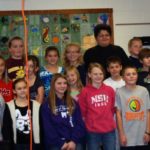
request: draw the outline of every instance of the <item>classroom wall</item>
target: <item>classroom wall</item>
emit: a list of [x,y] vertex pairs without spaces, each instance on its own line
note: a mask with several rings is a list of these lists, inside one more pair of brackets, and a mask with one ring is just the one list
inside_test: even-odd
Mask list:
[[[88,8],[113,8],[114,29],[114,40],[115,44],[122,46],[128,54],[127,45],[129,39],[135,36],[150,36],[150,0],[25,0],[25,9],[28,10],[32,10],[63,9],[78,9],[83,8],[81,9]],[[9,10],[20,10],[21,8],[21,0],[0,0],[0,11]]]

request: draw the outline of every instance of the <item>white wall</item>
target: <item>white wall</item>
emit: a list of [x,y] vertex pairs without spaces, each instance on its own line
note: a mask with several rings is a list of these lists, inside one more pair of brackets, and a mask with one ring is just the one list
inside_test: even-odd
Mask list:
[[[150,36],[150,0],[25,0],[25,9],[30,10],[36,10],[57,9],[66,9],[95,8],[113,8],[114,14],[113,12],[114,24],[114,28],[115,44],[122,46],[128,54],[127,47],[128,40],[134,36]],[[21,0],[0,0],[0,10],[4,11],[5,10],[21,10]],[[146,25],[116,25],[119,24],[125,24],[127,23],[149,23]]]

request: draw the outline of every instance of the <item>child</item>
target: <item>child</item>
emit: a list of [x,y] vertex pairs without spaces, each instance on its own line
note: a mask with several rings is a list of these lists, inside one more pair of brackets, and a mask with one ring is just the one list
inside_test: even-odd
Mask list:
[[[116,89],[121,87],[125,85],[125,83],[120,74],[122,69],[122,65],[121,61],[119,57],[111,56],[113,57],[109,57],[107,60],[107,71],[110,73],[111,77],[110,77],[105,80],[104,81],[105,84],[113,88],[115,92],[116,90]],[[116,130],[116,150],[120,150],[119,141],[117,128]],[[115,121],[116,119],[116,114],[115,116]]]
[[58,67],[59,56],[60,58],[59,53],[59,52],[57,48],[53,46],[50,46],[46,48],[45,57],[45,59],[47,63],[47,65],[41,68],[40,71],[40,77],[44,85],[45,95],[45,97],[47,97],[50,89],[51,79],[52,81],[52,76],[56,73],[63,73],[64,71],[63,67],[59,66]]
[[107,60],[107,71],[110,73],[111,77],[110,77],[105,80],[104,81],[105,84],[112,87],[116,92],[116,89],[121,87],[125,85],[125,83],[120,74],[121,73],[122,67],[121,61],[119,57],[111,56],[113,57],[109,57]]
[[38,59],[35,58],[37,57],[33,55],[29,55],[28,58],[28,73],[29,85],[30,99],[35,100],[36,100],[40,103],[42,103],[44,96],[44,87],[42,82],[37,74],[38,69],[37,62]]
[[12,83],[13,82],[9,80],[7,76],[7,72],[6,68],[5,64],[6,66],[4,58],[1,56],[0,57],[0,93],[3,97],[5,101],[6,102],[7,102],[13,99]]
[[71,91],[70,93],[72,98],[76,101],[78,101],[78,96],[81,91],[83,87],[82,82],[81,84],[80,76],[78,70],[73,66],[71,66],[67,68],[65,72],[67,79],[67,81],[69,85]]
[[[73,99],[77,102],[78,102],[78,97],[83,87],[82,82],[81,82],[79,73],[77,69],[75,68],[77,67],[71,66],[67,68],[65,72],[66,78],[67,76],[67,81],[69,85],[70,89],[70,94]],[[86,150],[86,137],[84,137],[80,140],[82,140],[82,150]]]
[[114,90],[110,87],[103,84],[104,74],[104,70],[102,66],[100,64],[96,63],[91,63],[88,69],[88,72],[89,84],[84,88],[79,96],[79,103],[84,121],[87,129],[87,146],[88,150],[99,150],[100,144],[102,143],[104,150],[115,150],[115,131],[116,125],[114,119],[114,105],[115,95]]
[[39,148],[40,141],[39,120],[39,111],[40,105],[38,102],[34,101],[32,101],[30,102],[31,110],[28,110],[27,88],[27,84],[25,80],[22,78],[19,79],[15,80],[13,84],[13,90],[15,95],[16,95],[15,99],[7,103],[5,107],[4,115],[3,120],[3,124],[2,131],[4,140],[9,141],[11,145],[12,144],[14,143],[14,149],[17,150],[27,150],[29,149],[30,137],[30,132],[31,130],[29,117],[30,113],[32,115],[33,131],[33,142],[36,150]]
[[85,65],[84,67],[81,51],[81,49],[79,45],[74,43],[71,43],[67,45],[64,51],[63,55],[63,59],[64,67],[66,68],[70,66],[75,66],[79,72],[82,83],[84,86],[86,83],[86,74]]
[[136,83],[138,76],[136,67],[130,66],[127,67],[123,69],[123,78],[125,81],[126,85],[121,88],[117,89],[116,96],[116,102],[117,112],[116,110],[118,128],[120,141],[121,146],[121,150],[129,150],[131,149],[148,150],[145,145],[147,144],[150,138],[150,124],[149,120],[150,110],[150,99],[148,91],[144,87],[136,85]]
[[23,57],[24,51],[24,46],[22,38],[21,38],[17,36],[16,36],[11,39],[10,40],[8,44],[10,55],[11,55],[10,58],[8,58],[6,62],[8,72],[8,76],[11,80],[15,81],[14,80],[18,78],[23,78],[25,74],[24,71],[24,61]]
[[143,49],[142,49],[139,55],[139,58],[143,65],[143,67],[142,67],[140,72],[138,72],[138,79],[137,84],[138,84],[147,88],[150,94],[150,49],[146,48],[145,48]]
[[73,100],[70,95],[70,91],[68,86],[67,84],[67,80],[65,76],[58,73],[54,75],[51,83],[51,87],[48,99],[42,106],[41,111],[41,115],[42,123],[44,134],[44,140],[45,148],[44,150],[77,150],[81,149],[79,147],[80,139],[84,136],[85,132],[84,123],[83,123],[79,107]]
[[139,54],[142,48],[142,42],[140,38],[135,37],[131,39],[128,44],[128,49],[130,54],[129,58],[132,65],[134,65],[139,71],[141,67],[142,69],[142,65],[140,61],[139,60]]

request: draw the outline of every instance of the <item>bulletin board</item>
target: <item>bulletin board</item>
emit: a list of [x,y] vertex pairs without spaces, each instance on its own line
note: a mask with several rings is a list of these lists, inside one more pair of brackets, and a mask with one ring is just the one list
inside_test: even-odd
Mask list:
[[[51,46],[56,46],[59,50],[61,54],[64,48],[68,43],[72,42],[80,44],[83,51],[95,45],[96,43],[94,38],[94,34],[93,32],[95,25],[100,24],[109,24],[113,30],[113,9],[72,9],[70,10],[43,10],[29,11],[25,11],[28,30],[28,50],[29,54],[33,54],[37,56],[42,64],[44,64],[43,58],[45,51],[46,47]],[[9,57],[7,44],[10,38],[14,36],[19,36],[24,38],[24,29],[22,16],[20,11],[0,11],[0,54],[6,58]],[[113,36],[112,38],[112,44],[113,42]]]

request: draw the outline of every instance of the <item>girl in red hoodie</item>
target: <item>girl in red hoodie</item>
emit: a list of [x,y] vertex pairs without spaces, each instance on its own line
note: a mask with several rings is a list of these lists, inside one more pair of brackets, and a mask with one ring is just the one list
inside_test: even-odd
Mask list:
[[103,83],[104,75],[104,70],[102,66],[100,64],[96,63],[91,63],[88,69],[88,72],[89,84],[84,88],[79,96],[79,103],[84,121],[87,129],[87,144],[88,150],[99,150],[101,143],[103,146],[104,150],[115,150],[115,131],[116,125],[114,119],[114,110],[115,94],[113,89]]

